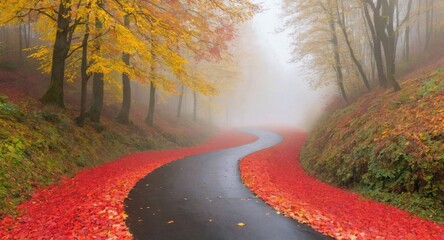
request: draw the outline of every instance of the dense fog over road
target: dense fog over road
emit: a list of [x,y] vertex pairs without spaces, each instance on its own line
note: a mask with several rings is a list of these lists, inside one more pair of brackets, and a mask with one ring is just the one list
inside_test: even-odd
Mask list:
[[291,55],[290,41],[287,32],[277,32],[282,26],[283,19],[280,15],[280,7],[276,1],[263,1],[263,11],[254,18],[242,32],[240,41],[241,49],[246,48],[247,56],[242,56],[240,67],[244,80],[236,84],[236,104],[229,104],[229,121],[230,126],[255,125],[294,125],[298,127],[309,128],[320,114],[326,102],[332,95],[333,91],[332,87],[315,90],[310,88],[308,78],[316,77],[307,68],[300,63],[290,63]]

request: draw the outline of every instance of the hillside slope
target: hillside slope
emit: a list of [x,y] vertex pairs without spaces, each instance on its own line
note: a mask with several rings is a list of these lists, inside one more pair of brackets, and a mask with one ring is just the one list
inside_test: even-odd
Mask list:
[[382,90],[366,94],[354,102],[345,107],[325,116],[317,125],[311,134],[301,153],[301,161],[307,171],[326,182],[339,186],[355,190],[371,198],[392,204],[400,208],[439,222],[444,222],[444,69],[444,58],[437,64],[409,75],[402,82],[402,90],[397,92]]
[[160,114],[156,115],[157,126],[150,128],[142,123],[141,119],[133,119],[137,123],[127,126],[116,123],[113,119],[103,117],[100,126],[90,123],[81,128],[76,125],[74,120],[78,113],[73,106],[67,106],[66,110],[44,105],[15,85],[21,76],[15,73],[2,70],[0,82],[0,219],[7,214],[14,213],[17,205],[30,197],[36,189],[58,181],[62,178],[72,176],[80,169],[95,166],[135,151],[171,148],[193,145],[207,137],[214,130],[204,124],[166,116]]

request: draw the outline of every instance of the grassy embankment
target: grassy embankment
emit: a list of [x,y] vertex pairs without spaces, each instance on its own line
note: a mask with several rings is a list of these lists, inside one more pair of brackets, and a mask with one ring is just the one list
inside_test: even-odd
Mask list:
[[423,217],[442,223],[444,219],[444,71],[442,66],[428,70],[402,81],[402,90],[397,92],[389,90],[382,90],[366,94],[347,106],[325,116],[316,126],[310,136],[301,154],[301,161],[307,171],[326,182],[358,192],[369,198],[388,203]]
[[208,136],[204,131],[208,129],[191,121],[181,120],[156,116],[156,122],[161,125],[150,129],[142,124],[136,125],[124,126],[104,117],[100,126],[89,123],[83,128],[78,127],[74,122],[77,112],[71,109],[63,110],[49,106],[44,106],[34,99],[27,97],[11,100],[1,94],[2,90],[0,88],[0,217],[16,212],[16,206],[31,196],[35,189],[57,182],[62,178],[71,176],[81,169],[98,165],[117,158],[130,152],[147,150],[179,147],[196,144]]

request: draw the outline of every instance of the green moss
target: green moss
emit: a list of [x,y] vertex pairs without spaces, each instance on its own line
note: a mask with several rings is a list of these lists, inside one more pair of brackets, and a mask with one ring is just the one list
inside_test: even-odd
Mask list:
[[422,83],[419,89],[418,94],[419,96],[424,97],[428,95],[442,91],[444,88],[444,83],[443,79],[444,77],[444,73],[442,69],[438,68],[435,72],[431,74],[431,75],[427,80]]
[[[183,135],[156,131],[148,133],[133,126],[126,127],[118,124],[108,122],[106,126],[87,125],[83,128],[78,127],[73,120],[74,116],[68,111],[51,106],[39,106],[37,110],[28,110],[38,103],[31,100],[22,101],[17,105],[11,103],[4,97],[0,97],[0,218],[8,214],[14,214],[17,205],[29,198],[37,187],[42,187],[58,181],[64,176],[70,177],[82,168],[95,166],[117,158],[130,152],[162,148],[166,146],[171,147],[178,147],[188,142],[189,137]],[[99,126],[101,131],[96,131]]]

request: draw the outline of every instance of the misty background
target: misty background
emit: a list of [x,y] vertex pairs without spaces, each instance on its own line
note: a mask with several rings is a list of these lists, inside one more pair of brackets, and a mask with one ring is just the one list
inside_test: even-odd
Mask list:
[[252,21],[245,24],[240,31],[239,48],[247,50],[247,56],[241,56],[240,68],[242,72],[242,80],[237,83],[236,91],[228,97],[235,99],[232,104],[228,104],[229,110],[228,120],[224,122],[223,118],[219,118],[218,124],[228,123],[229,126],[264,125],[289,125],[307,129],[311,127],[315,120],[321,113],[326,103],[334,94],[334,87],[330,86],[315,90],[311,88],[308,80],[317,76],[300,63],[290,62],[291,58],[290,39],[287,31],[281,31],[284,22],[280,9],[280,1],[267,0],[262,2],[263,11],[256,16]]
[[[293,58],[288,31],[277,31],[283,28],[284,18],[281,14],[281,1],[264,0],[260,2],[262,9],[252,20],[248,21],[238,28],[237,37],[231,44],[232,48],[229,54],[232,62],[228,64],[220,63],[207,63],[201,64],[201,71],[208,75],[210,81],[217,82],[218,96],[206,96],[202,94],[196,94],[197,101],[197,121],[216,124],[221,127],[259,126],[267,125],[288,126],[295,126],[300,128],[309,129],[320,115],[325,105],[337,91],[334,85],[315,90],[310,87],[310,80],[317,77],[307,66],[300,63],[289,62]],[[16,26],[3,26],[0,39],[3,44],[1,48],[3,65],[9,65],[33,52],[28,50],[22,52],[21,48],[34,47],[45,43],[39,40],[40,36],[39,32],[25,26],[25,32],[29,31],[29,43],[19,47],[20,29]],[[19,83],[26,93],[39,99],[49,86],[48,75],[37,71],[38,66],[36,61],[26,58],[27,68],[21,71],[27,76],[19,79]],[[180,88],[176,86],[176,92],[169,92],[159,88],[156,93],[156,115],[155,120],[159,123],[165,119],[163,116],[176,117],[177,108],[180,95]],[[131,119],[137,123],[137,119],[143,119],[148,109],[150,85],[137,81],[132,81],[132,98]],[[105,84],[105,91],[104,114],[111,116],[116,115],[121,105],[122,91],[120,75],[115,74],[115,78],[110,78]],[[192,89],[185,88],[183,94],[182,119],[193,119],[194,103],[194,93]],[[67,100],[75,110],[79,108],[78,93],[80,89],[79,81],[67,81]],[[88,96],[92,95],[92,81],[89,81]],[[88,107],[92,99],[88,98]]]

